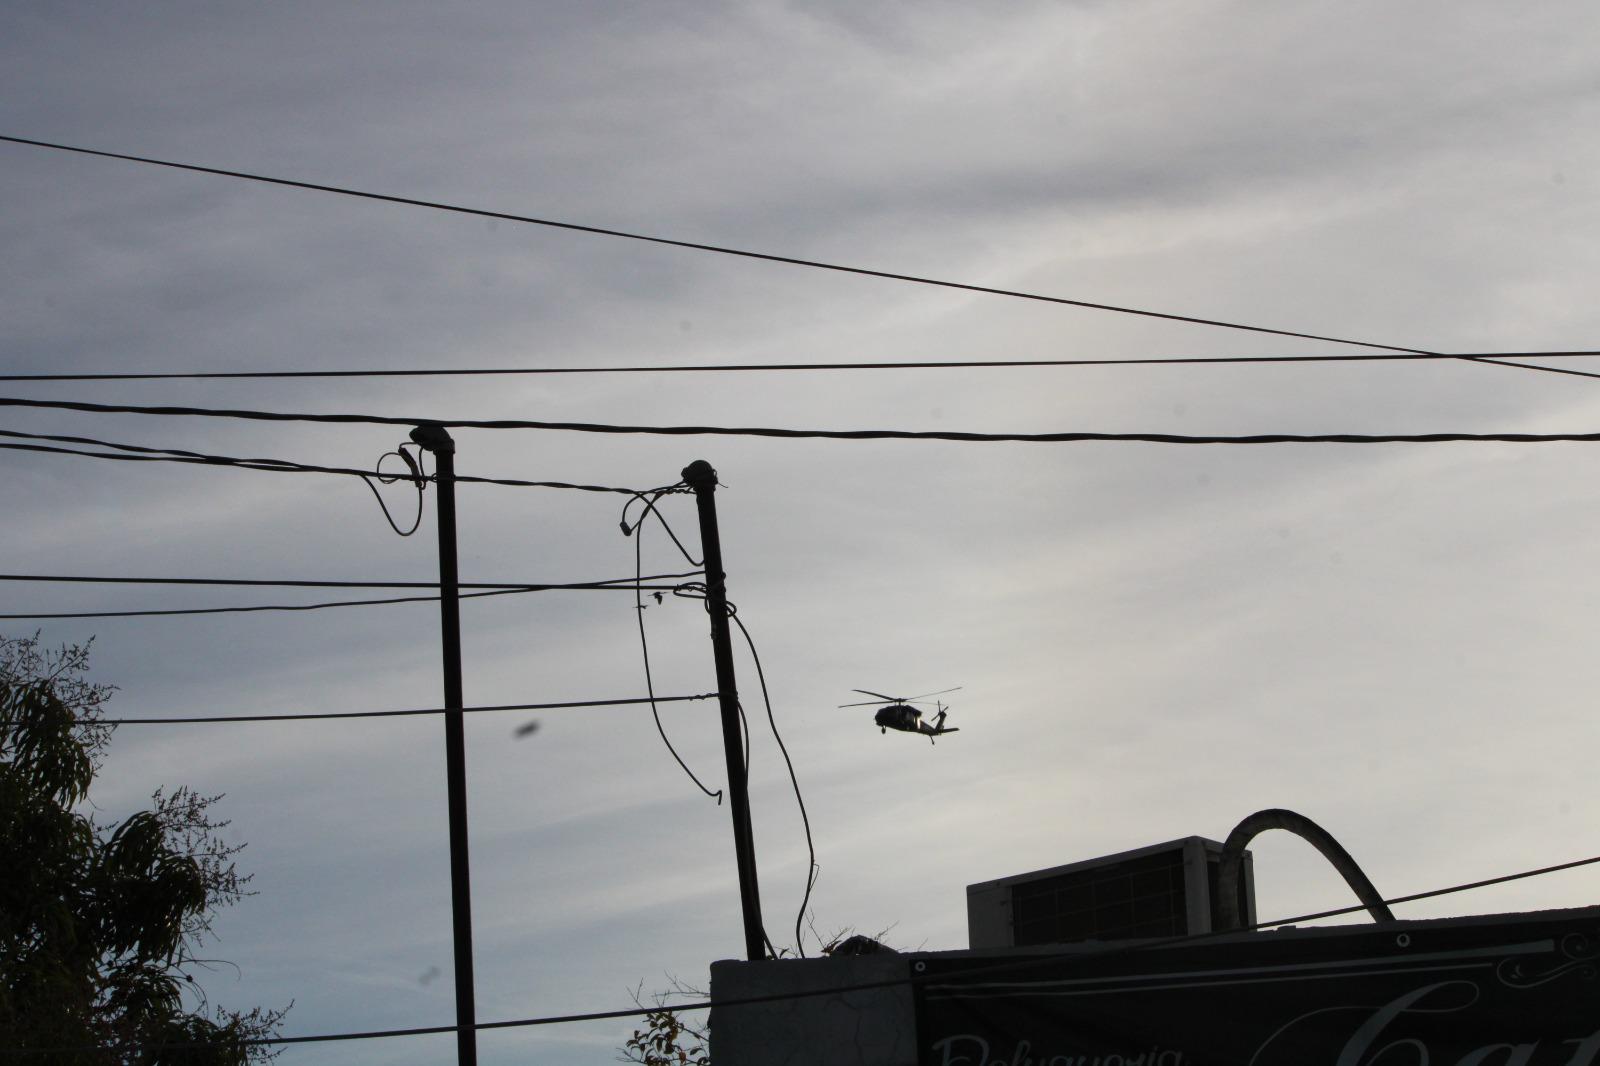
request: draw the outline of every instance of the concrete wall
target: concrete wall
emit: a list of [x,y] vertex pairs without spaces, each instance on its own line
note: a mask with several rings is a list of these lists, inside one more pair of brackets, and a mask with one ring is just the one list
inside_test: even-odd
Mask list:
[[[911,986],[906,981],[913,960],[908,956],[879,954],[858,957],[714,962],[711,968],[711,1061],[717,1066],[917,1066],[916,1030]],[[729,1000],[842,988],[887,981],[896,983],[884,988],[826,992],[816,996],[743,1006],[724,1004]]]

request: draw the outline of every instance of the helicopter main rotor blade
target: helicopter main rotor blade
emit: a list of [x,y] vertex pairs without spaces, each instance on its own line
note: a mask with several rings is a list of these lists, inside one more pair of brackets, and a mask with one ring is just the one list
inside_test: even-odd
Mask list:
[[875,697],[880,701],[892,703],[904,702],[897,698],[868,690],[852,689],[851,691]]
[[848,708],[870,706],[877,706],[895,703],[899,701],[887,700],[874,700],[842,705],[838,705],[839,708]]
[[926,700],[928,697],[941,695],[959,690],[964,686],[957,686],[955,687],[919,695],[900,701],[908,703],[921,700]]

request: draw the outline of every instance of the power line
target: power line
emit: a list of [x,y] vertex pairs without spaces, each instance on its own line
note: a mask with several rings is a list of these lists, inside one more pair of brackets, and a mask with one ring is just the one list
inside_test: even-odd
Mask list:
[[[140,446],[91,438],[0,430],[0,437],[43,440],[115,449],[132,454],[116,454],[50,446],[0,442],[0,449],[60,454],[120,461],[167,462],[234,467],[275,472],[328,474],[424,483],[436,480],[431,476],[420,477],[407,473],[381,474],[375,470],[314,465],[275,459],[230,457],[175,449]],[[455,475],[456,483],[485,484],[514,487],[548,488],[631,495],[639,490],[614,487],[553,481],[540,481]]]
[[802,926],[820,868],[816,858],[816,852],[807,810],[790,755],[777,726],[760,656],[752,636],[745,624],[738,616],[737,609],[730,602],[727,614],[741,632],[749,648],[756,671],[771,731],[785,763],[800,814],[808,856],[808,869],[801,901],[795,916],[796,951],[801,958],[805,957],[802,932]]
[[1421,353],[1419,349],[1150,310],[932,278],[698,242],[680,240],[584,224],[542,218],[315,183],[5,135],[0,135],[0,141],[59,151],[370,200],[642,242],[808,268],[1012,298],[1234,330],[1406,352]]
[[[120,611],[66,612],[0,614],[0,620],[45,620],[207,615],[232,613],[291,612],[353,607],[388,605],[438,601],[439,596],[406,596],[386,598],[319,602],[307,604],[276,604],[174,609],[148,609]],[[540,589],[518,587],[464,593],[458,598],[468,599],[520,594]],[[669,584],[638,586],[647,591],[674,591],[680,586]]]
[[789,429],[764,427],[662,426],[520,420],[448,420],[350,414],[314,414],[185,407],[98,404],[79,401],[53,401],[0,397],[0,407],[31,407],[101,413],[126,413],[162,416],[194,416],[282,422],[397,425],[432,424],[448,428],[540,430],[632,435],[760,437],[794,439],[873,440],[879,439],[1034,443],[1133,442],[1187,445],[1217,444],[1254,445],[1297,443],[1368,444],[1478,442],[1521,443],[1600,442],[1600,433],[1529,434],[1525,433],[1324,434],[1189,435],[1150,433],[1053,432],[1049,433],[986,433],[947,431]]
[[[915,975],[843,986],[647,1008],[540,1017],[478,1024],[477,1029],[525,1027],[642,1016],[660,1011],[676,1012],[764,1004],[917,984],[932,979],[946,981],[965,976],[1020,969],[1058,961],[1090,963],[1106,957],[1193,943],[1228,935],[1365,911],[1365,903],[1255,924],[1246,929],[1193,934],[1113,946],[1084,952],[1034,955],[1022,959],[940,973],[935,979]],[[1600,855],[1588,858],[1385,900],[1390,905],[1427,899],[1600,863]],[[337,1033],[335,1039],[412,1035],[412,1031],[400,1030],[362,1034],[351,1038]],[[264,1039],[253,1042],[265,1044],[312,1042],[318,1037]],[[414,1034],[454,1031],[454,1027],[437,1027]]]
[[[14,574],[0,574],[0,581],[64,583],[225,586],[236,587],[315,588],[414,588],[437,589],[441,587],[438,582],[389,581],[280,580],[236,578],[146,577]],[[518,583],[460,582],[459,587],[465,589],[481,589],[513,592],[584,590],[633,591],[635,577],[584,582],[562,583]],[[699,576],[702,570],[680,573],[651,575],[641,580],[656,582]]]
[[[695,560],[684,547],[657,506],[662,497],[680,491],[681,484],[635,495],[623,505],[620,527],[624,536],[631,536],[634,540],[636,571],[634,587],[635,599],[635,617],[640,641],[643,669],[647,693],[651,698],[652,716],[660,738],[675,761],[700,791],[721,806],[724,790],[710,790],[687,764],[670,740],[653,699],[654,687],[644,613],[646,606],[643,601],[642,550],[645,524],[652,515],[656,517],[680,552],[691,566],[703,566],[703,562]],[[636,501],[644,501],[644,509],[638,521],[630,527],[628,519],[629,510]],[[657,589],[658,604],[660,593]]]
[[[717,1000],[525,1018],[475,1024],[478,1031],[531,1027],[641,1017],[660,1012],[672,1013],[757,1005],[875,990],[1025,969],[1058,962],[1089,964],[1111,957],[1195,943],[1257,930],[1367,911],[1364,903],[1258,923],[1242,929],[1183,935],[1156,940],[1128,942],[1085,951],[1039,954],[926,976],[913,975],[848,985]],[[457,1025],[244,1039],[241,1044],[269,1046],[434,1035],[457,1032]],[[1600,863],[1600,856],[1587,858],[1384,900],[1391,906],[1554,873]],[[0,1052],[23,1054],[58,1053],[98,1049],[91,1047],[0,1048]],[[177,1050],[207,1046],[199,1044],[173,1043],[160,1045],[162,1049]]]
[[[377,471],[315,465],[270,458],[225,456],[177,449],[136,445],[78,436],[34,433],[0,429],[0,437],[108,448],[133,454],[125,455],[106,455],[69,449],[4,444],[0,447],[93,456],[102,458],[159,460],[239,466],[286,472],[306,472],[360,476],[378,476]],[[390,475],[406,481],[425,481],[429,479],[406,474]]]
[[1598,378],[1596,373],[1465,355],[1453,355],[1414,348],[1096,302],[873,269],[698,242],[685,241],[595,226],[502,212],[211,167],[4,135],[0,135],[0,141],[60,151],[225,177],[473,216],[630,240],[808,268],[964,291],[1197,325],[1379,349],[1396,353],[1484,362],[1530,370]]
[[[422,708],[418,709],[318,713],[116,719],[100,719],[81,723],[94,726],[105,725],[180,724],[203,723],[247,723],[424,716],[451,713],[447,708]],[[645,704],[651,702],[649,697],[596,700],[494,705],[460,708],[463,713],[484,713],[508,711],[604,707]],[[716,693],[679,696],[654,696],[657,702],[701,701],[716,698]]]
[[[556,367],[440,368],[405,369],[252,371],[10,374],[0,375],[0,382],[90,382],[95,381],[392,378],[427,377],[637,374],[791,372],[1094,367],[1099,366],[1147,366],[1466,360],[1488,362],[1512,359],[1600,357],[1600,349],[1581,350],[1461,352],[1457,353],[1407,352],[1345,353],[1320,355],[1200,356],[1052,359],[871,361],[867,362],[804,362],[753,364],[749,363]],[[1526,367],[1530,369],[1555,370],[1547,367]]]
[[1600,373],[1572,369],[1565,367],[1556,367],[1525,363],[1500,358],[1478,357],[1467,357],[1472,361],[1543,372],[1590,378],[1600,378]]

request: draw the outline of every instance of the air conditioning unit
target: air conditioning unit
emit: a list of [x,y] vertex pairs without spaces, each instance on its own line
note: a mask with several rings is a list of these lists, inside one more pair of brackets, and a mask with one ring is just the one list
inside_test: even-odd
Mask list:
[[[1080,941],[1167,937],[1209,932],[1218,926],[1217,877],[1222,843],[1195,836],[1125,852],[967,886],[969,941],[972,949],[1067,943]],[[1245,851],[1239,878],[1239,911],[1246,926],[1255,923],[1252,857]]]

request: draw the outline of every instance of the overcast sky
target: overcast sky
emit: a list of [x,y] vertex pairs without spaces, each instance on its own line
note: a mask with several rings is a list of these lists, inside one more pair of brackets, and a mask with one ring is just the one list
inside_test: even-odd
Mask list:
[[[1440,352],[1596,348],[1600,10],[1583,2],[884,4],[49,4],[13,0],[0,9],[0,133],[898,272]],[[802,441],[459,430],[461,473],[651,488],[700,457],[716,466],[730,597],[754,636],[816,833],[815,930],[881,932],[898,947],[965,947],[964,885],[1193,834],[1219,839],[1254,809],[1290,806],[1333,831],[1386,894],[1415,892],[1594,854],[1599,520],[1594,444],[1216,446]],[[351,369],[1324,354],[1365,350],[831,273],[0,144],[0,311],[5,372]],[[1461,362],[195,383],[5,384],[0,395],[447,418],[1016,432],[1316,433],[1573,432],[1600,430],[1600,381]],[[117,733],[95,800],[111,818],[162,785],[215,792],[259,893],[221,916],[208,995],[226,1006],[294,1004],[286,1034],[452,1023],[443,726],[426,718],[342,723],[126,727]],[[673,763],[644,708],[482,715],[467,723],[480,1020],[610,1009],[743,952],[729,819]],[[9,573],[429,581],[437,577],[433,519],[401,540],[355,480],[5,452],[0,462]],[[2,623],[54,643],[95,637],[96,677],[121,686],[111,711],[123,717],[425,707],[441,700],[437,608],[426,604],[309,613]],[[631,594],[551,592],[464,604],[468,704],[634,697],[645,689]],[[573,581],[631,575],[634,544],[618,532],[621,496],[463,485],[459,500],[464,580]],[[3,428],[340,466],[369,466],[404,430],[10,410]],[[753,725],[753,808],[767,927],[787,947],[808,866],[800,823],[743,648],[737,666]],[[297,591],[9,585],[7,613],[313,601]],[[1348,892],[1310,848],[1280,833],[1254,845],[1262,918],[1345,904]],[[671,598],[645,611],[658,692],[688,695],[716,687],[701,605]],[[484,1062],[609,1062],[630,1026],[601,1023],[482,1034]],[[1600,875],[1582,871],[1402,907],[1413,918],[1593,903]],[[913,693],[959,685],[946,741],[878,734],[850,690]],[[289,1048],[284,1064],[444,1062],[452,1037]],[[726,782],[714,706],[688,702],[661,712],[686,761],[715,789]],[[650,526],[645,569],[678,569],[676,550]],[[693,506],[674,496],[665,517],[692,539]]]

